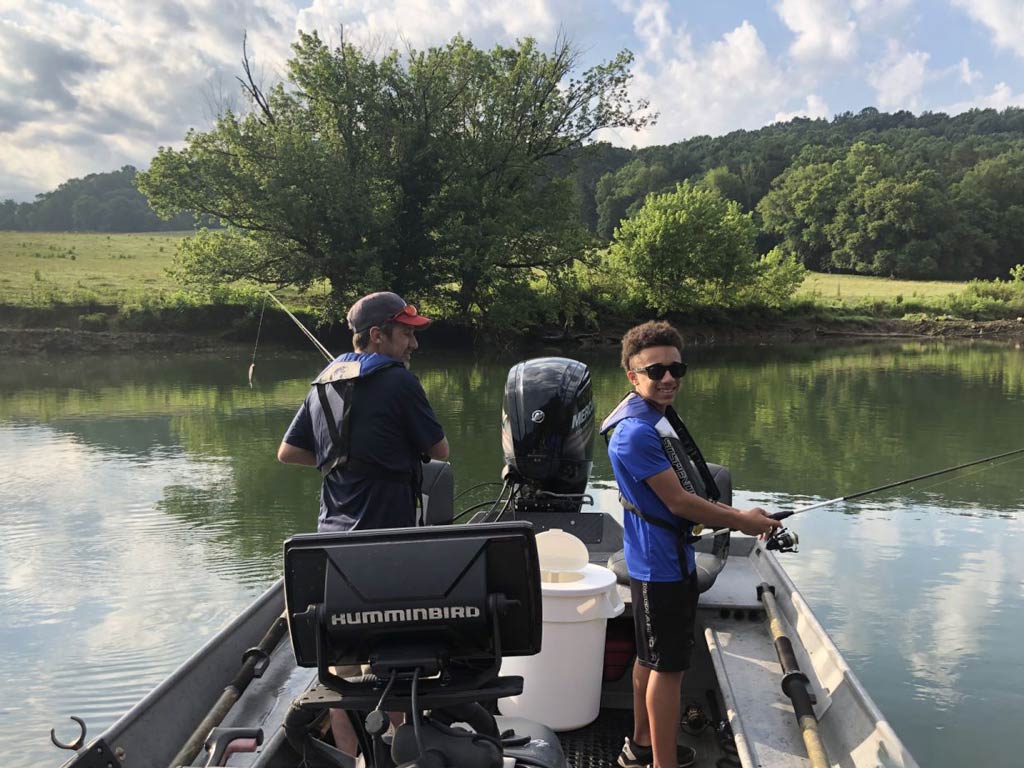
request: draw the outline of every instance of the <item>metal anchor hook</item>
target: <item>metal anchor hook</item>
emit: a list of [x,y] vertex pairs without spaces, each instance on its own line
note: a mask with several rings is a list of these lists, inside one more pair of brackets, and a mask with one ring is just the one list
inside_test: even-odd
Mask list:
[[51,740],[54,745],[61,749],[75,751],[84,746],[87,729],[84,720],[76,716],[71,715],[70,719],[78,724],[80,730],[80,734],[73,742],[65,743],[58,739],[55,732],[55,728],[51,728],[50,735]]

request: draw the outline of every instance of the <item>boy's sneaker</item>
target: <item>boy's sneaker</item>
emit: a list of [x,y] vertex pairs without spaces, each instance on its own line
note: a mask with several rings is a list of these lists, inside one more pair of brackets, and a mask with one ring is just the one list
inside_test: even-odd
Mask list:
[[[649,768],[653,762],[653,749],[649,746],[645,747],[634,743],[630,737],[626,737],[623,748],[616,763],[622,768]],[[696,754],[693,748],[683,745],[677,745],[677,760],[679,768],[691,768],[696,762]]]
[[631,737],[626,737],[623,748],[618,758],[617,763],[621,768],[647,768],[653,763],[653,752],[652,747],[633,744]]

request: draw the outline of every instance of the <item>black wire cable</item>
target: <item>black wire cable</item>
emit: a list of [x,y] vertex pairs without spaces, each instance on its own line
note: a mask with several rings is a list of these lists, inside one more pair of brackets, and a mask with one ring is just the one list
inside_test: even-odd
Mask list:
[[454,517],[453,520],[457,520],[478,509],[488,506],[492,506],[500,502],[502,498],[500,498],[483,501],[468,508]]
[[510,493],[504,504],[495,516],[491,517],[494,509],[493,507],[483,522],[494,522],[502,518],[508,510],[513,501],[518,497],[522,486],[518,483],[511,485]]
[[397,676],[397,670],[393,668],[388,682],[376,707],[377,710],[382,710],[386,699],[392,688]]
[[413,673],[413,677],[411,687],[411,714],[413,721],[413,727],[415,739],[420,758],[425,757],[425,751],[423,745],[420,727],[420,723],[418,703],[418,683],[420,667],[416,667]]
[[502,481],[485,481],[472,486],[460,492],[453,498],[453,502],[470,492],[485,486],[490,486],[503,485]]
[[[464,517],[469,513],[490,505],[490,509],[484,516],[482,522],[490,522],[491,514],[498,505],[502,502],[505,492],[509,487],[509,482],[506,480],[503,484],[502,489],[496,499],[485,501],[472,506],[460,513],[453,518],[453,522],[457,521]],[[502,515],[507,505],[507,500],[505,506],[502,510]]]

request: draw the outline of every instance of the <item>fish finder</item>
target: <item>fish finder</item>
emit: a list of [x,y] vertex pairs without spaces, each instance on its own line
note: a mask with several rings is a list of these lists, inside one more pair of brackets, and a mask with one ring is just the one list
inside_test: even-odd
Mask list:
[[[494,686],[502,657],[530,655],[540,652],[542,627],[539,565],[533,529],[529,523],[519,521],[479,525],[405,528],[341,533],[297,535],[285,542],[285,593],[290,634],[297,665],[318,668],[321,684],[350,698],[361,698],[359,685],[333,674],[331,666],[369,665],[378,680],[417,669],[423,705],[439,696],[442,704],[459,699],[459,692]],[[400,696],[400,685],[391,696]]]

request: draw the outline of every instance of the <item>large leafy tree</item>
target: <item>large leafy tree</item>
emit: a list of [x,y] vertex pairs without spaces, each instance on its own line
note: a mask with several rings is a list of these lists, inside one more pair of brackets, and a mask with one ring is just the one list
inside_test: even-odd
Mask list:
[[726,199],[718,190],[685,182],[669,193],[649,195],[640,210],[616,229],[607,259],[632,297],[661,312],[685,311],[697,306],[725,307],[752,304],[780,306],[804,280],[804,267],[793,257],[784,257],[779,249],[761,258],[755,250],[756,228],[749,213],[744,214],[738,202]]
[[640,160],[634,160],[613,173],[607,174],[598,181],[595,196],[598,217],[597,222],[597,234],[604,239],[610,239],[622,220],[635,213],[642,205],[647,195],[653,192],[662,192],[673,187],[667,169],[659,163],[649,165]]
[[633,103],[627,95],[632,55],[625,51],[611,61],[577,74],[577,56],[568,41],[559,40],[550,54],[540,51],[532,40],[484,51],[458,36],[438,49],[389,51],[378,58],[345,41],[332,50],[316,34],[300,34],[285,81],[264,92],[249,76],[242,80],[252,108],[245,114],[223,113],[209,132],[190,131],[183,149],[162,148],[139,185],[161,215],[187,210],[219,217],[226,230],[202,233],[182,244],[181,274],[204,285],[245,278],[259,282],[304,287],[325,279],[337,304],[383,286],[412,295],[427,293],[456,312],[470,314],[540,270],[557,270],[579,253],[585,237],[572,181],[553,172],[552,162],[607,127],[641,127],[649,123],[645,102]]
[[980,274],[986,277],[1004,277],[1013,266],[1024,262],[1024,149],[1018,148],[979,162],[967,171],[953,191],[960,232],[965,233],[960,250]]
[[933,171],[903,162],[907,159],[887,145],[856,142],[839,159],[829,160],[826,150],[811,148],[801,156],[802,161],[787,169],[757,206],[766,231],[782,238],[784,249],[798,256],[810,268],[887,276],[916,277],[949,275],[956,270],[944,245],[953,217],[941,177]]

